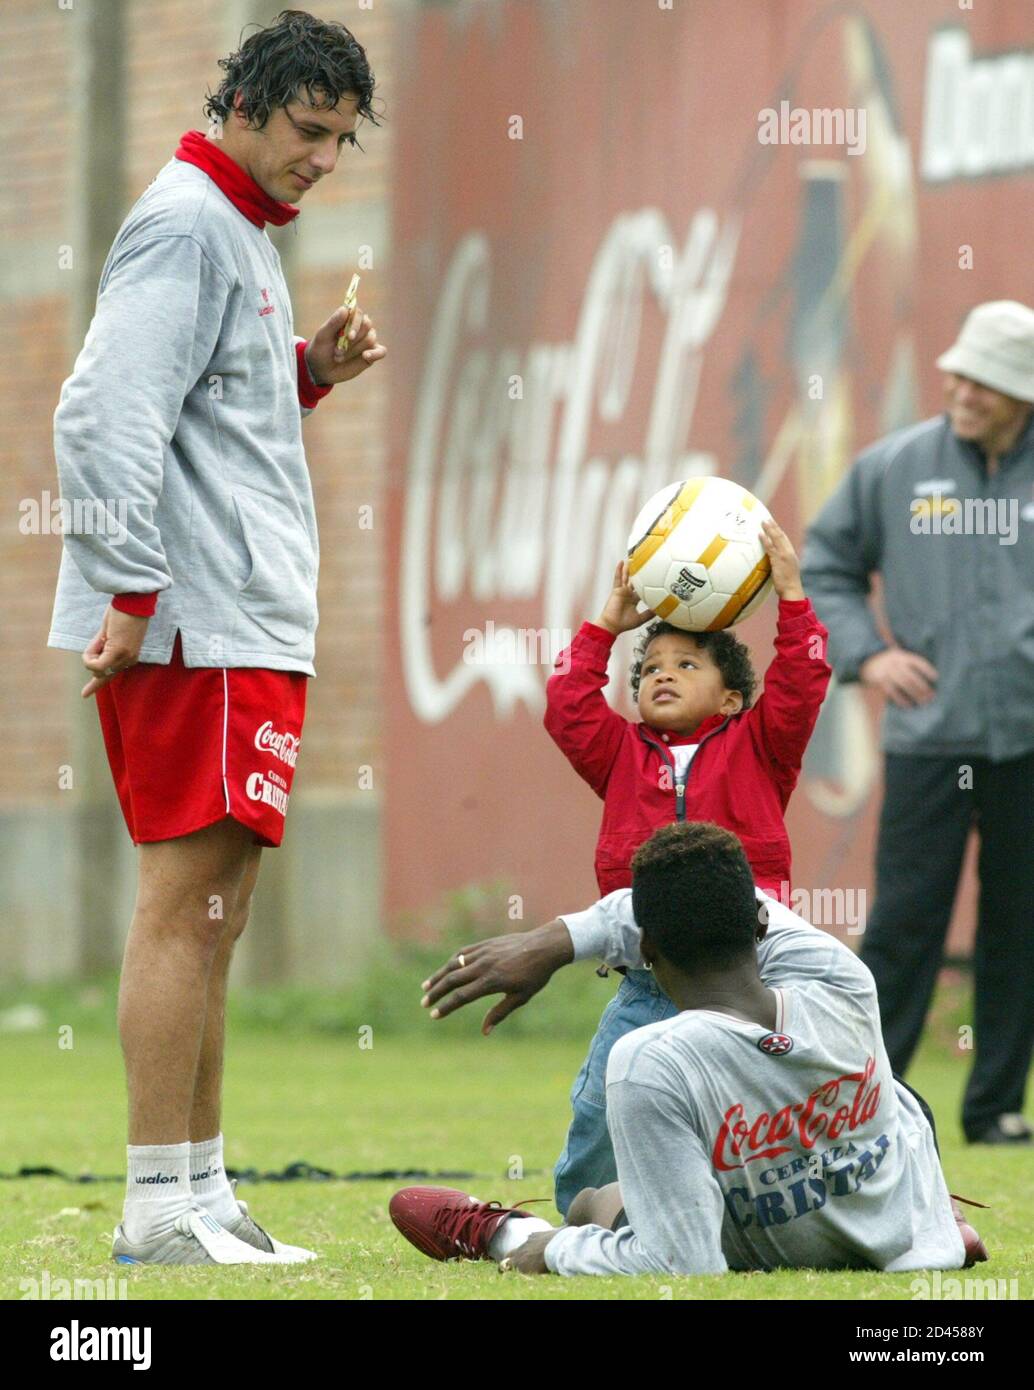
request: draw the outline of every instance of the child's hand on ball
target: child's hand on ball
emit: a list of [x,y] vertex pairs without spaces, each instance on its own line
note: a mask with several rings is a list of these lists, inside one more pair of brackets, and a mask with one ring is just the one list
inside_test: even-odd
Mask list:
[[801,582],[800,567],[796,553],[788,537],[772,518],[761,523],[761,537],[763,546],[770,559],[773,584],[779,598],[792,601],[804,599],[805,595]]
[[614,586],[598,621],[597,625],[616,635],[635,629],[656,615],[649,609],[638,610],[639,598],[629,581],[627,559],[618,563],[615,571]]

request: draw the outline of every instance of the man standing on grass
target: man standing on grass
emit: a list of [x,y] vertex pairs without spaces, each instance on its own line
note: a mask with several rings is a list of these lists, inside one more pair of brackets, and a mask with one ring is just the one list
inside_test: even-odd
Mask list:
[[[974,1058],[962,1105],[962,1127],[969,1143],[1031,1146],[1034,1136],[1023,1112],[1034,1039],[1034,884],[1030,855],[1034,834],[1034,310],[1011,300],[974,307],[954,344],[936,362],[944,374],[945,413],[881,439],[862,454],[810,528],[801,567],[817,612],[830,631],[829,656],[839,681],[858,681],[883,696],[884,791],[876,854],[876,892],[860,955],[875,977],[887,1050],[895,1072],[905,1074],[921,1037],[935,985],[970,830],[978,827],[980,896],[974,956]],[[870,599],[871,578],[880,573],[886,622],[879,628]]]
[[287,10],[220,63],[226,78],[206,104],[210,133],[190,131],[127,216],[104,265],[93,322],[55,414],[55,449],[63,497],[90,515],[114,511],[122,527],[66,534],[49,645],[83,652],[113,775],[129,833],[140,848],[138,892],[122,969],[118,1014],[129,1098],[128,1195],[112,1253],[121,1262],[200,1264],[290,1262],[314,1256],[269,1237],[236,1200],[223,1168],[220,1114],[226,981],[234,944],[245,927],[262,847],[280,845],[301,735],[308,677],[313,674],[318,538],[300,421],[335,384],[353,379],[386,354],[360,309],[337,308],[309,342],[294,335],[289,294],[266,225],[292,221],[306,190],[333,172],[361,117],[373,122],[374,78],[362,47],[344,26]]

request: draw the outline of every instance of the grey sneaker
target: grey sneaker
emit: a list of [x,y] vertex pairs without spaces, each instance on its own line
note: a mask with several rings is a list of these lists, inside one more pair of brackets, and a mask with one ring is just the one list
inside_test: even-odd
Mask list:
[[266,1253],[239,1239],[224,1228],[199,1206],[194,1206],[176,1221],[174,1229],[148,1242],[136,1245],[128,1240],[120,1224],[114,1232],[112,1254],[115,1261],[121,1264],[210,1264],[285,1263],[292,1262],[273,1253]]
[[[300,1247],[285,1244],[269,1234],[250,1216],[247,1204],[242,1200],[237,1199],[237,1204],[240,1214],[239,1220],[228,1222],[224,1228],[240,1240],[257,1250],[282,1257],[286,1262],[303,1262],[318,1259],[317,1253]],[[231,1187],[235,1194],[237,1180],[231,1180]]]

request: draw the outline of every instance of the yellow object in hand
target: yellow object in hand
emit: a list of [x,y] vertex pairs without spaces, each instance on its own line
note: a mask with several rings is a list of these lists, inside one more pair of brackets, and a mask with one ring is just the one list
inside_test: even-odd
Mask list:
[[[344,300],[344,307],[349,310],[353,310],[356,305],[358,288],[361,277],[357,274],[353,274]],[[341,333],[337,341],[337,350],[344,350],[347,346],[347,319],[346,327]]]

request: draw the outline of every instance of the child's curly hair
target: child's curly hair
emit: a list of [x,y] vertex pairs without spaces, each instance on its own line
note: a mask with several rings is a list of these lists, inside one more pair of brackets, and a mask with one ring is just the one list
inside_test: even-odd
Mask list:
[[672,634],[690,638],[700,649],[708,652],[719,669],[725,688],[742,693],[744,710],[751,706],[756,692],[757,679],[747,647],[734,636],[730,630],[689,632],[659,619],[644,628],[642,637],[636,649],[634,662],[630,668],[631,686],[634,698],[638,700],[642,669],[647,649],[653,640],[663,635]]

